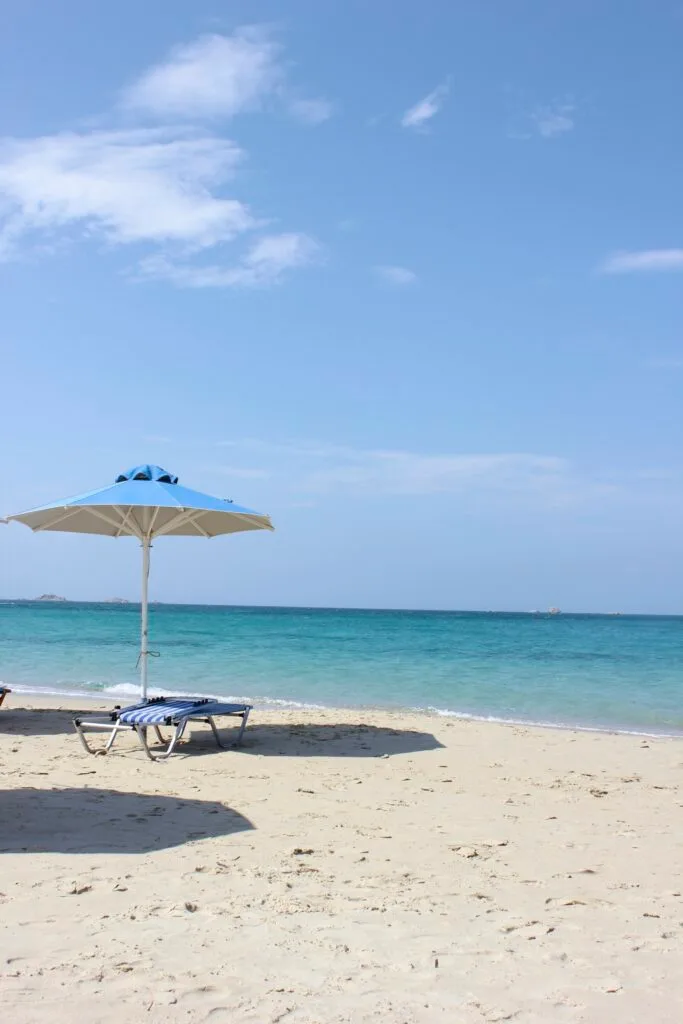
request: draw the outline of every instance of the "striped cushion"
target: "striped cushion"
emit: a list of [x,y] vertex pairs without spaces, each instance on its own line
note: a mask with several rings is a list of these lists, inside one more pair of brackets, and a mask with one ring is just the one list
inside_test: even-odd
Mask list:
[[211,716],[242,714],[246,711],[252,709],[252,706],[247,704],[231,703],[216,701],[212,701],[207,704],[202,703],[197,709],[197,712],[202,715]]
[[150,703],[146,702],[124,709],[117,714],[117,720],[120,724],[141,725],[150,725],[175,724],[187,717],[229,714],[241,714],[250,709],[249,705],[188,698],[170,699],[170,698]]

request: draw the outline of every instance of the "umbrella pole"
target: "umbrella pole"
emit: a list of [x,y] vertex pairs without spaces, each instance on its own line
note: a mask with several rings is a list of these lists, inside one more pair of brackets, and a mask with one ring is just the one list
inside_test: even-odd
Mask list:
[[142,585],[141,608],[141,633],[140,668],[141,696],[143,700],[147,698],[148,672],[148,584],[150,560],[150,552],[151,544],[149,538],[144,538],[141,543],[143,555],[142,562]]

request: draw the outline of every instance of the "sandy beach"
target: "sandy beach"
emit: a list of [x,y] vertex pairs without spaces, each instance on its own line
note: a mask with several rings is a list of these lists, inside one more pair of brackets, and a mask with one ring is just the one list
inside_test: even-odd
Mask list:
[[679,740],[535,729],[415,715],[349,711],[254,713],[242,749],[219,751],[201,730],[169,762],[151,764],[128,734],[108,757],[87,757],[71,727],[71,706],[11,695],[0,713],[1,1001],[4,1019],[22,1024],[53,1022],[237,1022],[304,1024],[452,1022],[671,1022],[683,1018],[683,834],[680,829],[683,746]]

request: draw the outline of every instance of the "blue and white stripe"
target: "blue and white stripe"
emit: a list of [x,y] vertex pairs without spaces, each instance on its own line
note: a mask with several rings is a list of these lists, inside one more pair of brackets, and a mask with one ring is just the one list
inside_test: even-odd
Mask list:
[[201,716],[202,717],[243,714],[251,709],[251,705],[187,698],[179,698],[134,705],[117,712],[116,719],[119,724],[132,725],[177,725],[184,719]]

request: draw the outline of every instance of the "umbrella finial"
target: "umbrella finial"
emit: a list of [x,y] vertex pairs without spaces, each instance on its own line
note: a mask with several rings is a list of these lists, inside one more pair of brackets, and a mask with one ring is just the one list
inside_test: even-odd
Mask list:
[[116,478],[115,483],[122,483],[128,481],[153,481],[170,484],[178,484],[178,477],[158,466],[145,464],[134,467]]

